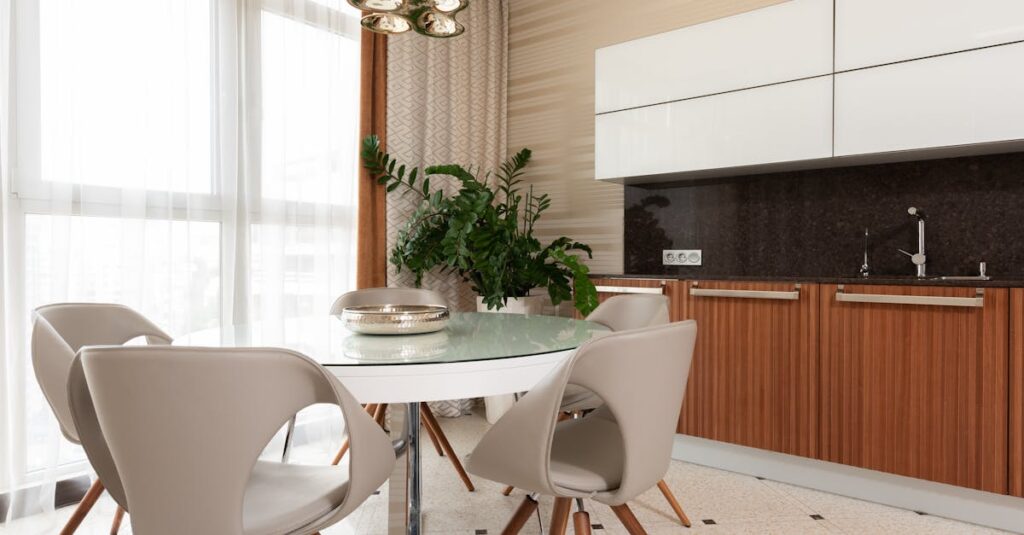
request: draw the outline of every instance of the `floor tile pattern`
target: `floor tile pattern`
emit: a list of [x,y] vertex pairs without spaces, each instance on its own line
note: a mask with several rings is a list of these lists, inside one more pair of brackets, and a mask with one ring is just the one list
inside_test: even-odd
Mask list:
[[[848,534],[867,535],[882,534],[975,535],[1004,533],[999,531],[762,479],[675,461],[665,479],[694,523],[691,529],[682,527],[657,489],[646,492],[629,505],[650,535],[685,534]],[[524,497],[520,490],[505,498],[501,493],[502,485],[474,477],[477,491],[468,493],[448,461],[428,447],[424,451],[424,532],[430,534],[461,535],[498,534]],[[325,531],[323,535],[385,535],[388,493],[386,485],[345,521]],[[488,426],[482,417],[476,415],[455,419],[440,419],[454,447],[464,457]],[[71,512],[71,508],[63,508],[54,513],[19,520],[0,528],[1,534],[55,534]],[[586,505],[594,530],[604,535],[627,535],[626,531],[608,507],[588,500]],[[79,531],[83,535],[107,535],[115,505],[105,496]],[[329,462],[331,445],[314,444],[296,448],[293,460],[306,463]],[[542,497],[538,513],[521,532],[525,535],[545,533],[553,501]],[[127,535],[132,532],[126,522],[120,533]]]

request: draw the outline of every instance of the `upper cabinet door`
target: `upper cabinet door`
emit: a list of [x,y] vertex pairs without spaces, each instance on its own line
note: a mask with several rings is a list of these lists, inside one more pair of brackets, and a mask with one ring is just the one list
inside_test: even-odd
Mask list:
[[1024,40],[1024,1],[1018,0],[835,0],[835,69],[840,71],[878,65]]
[[856,71],[835,74],[835,156],[841,156],[935,148],[984,143],[1024,140],[1024,53],[1024,42]]
[[649,176],[698,171],[711,172],[729,168],[832,157],[832,76],[816,78],[605,114],[596,116],[595,133],[595,173],[597,179],[618,179],[641,183],[673,177],[669,176],[655,178]]
[[595,94],[597,114],[832,73],[833,49],[833,0],[793,0],[777,5],[620,44],[598,49],[595,57],[596,81]]

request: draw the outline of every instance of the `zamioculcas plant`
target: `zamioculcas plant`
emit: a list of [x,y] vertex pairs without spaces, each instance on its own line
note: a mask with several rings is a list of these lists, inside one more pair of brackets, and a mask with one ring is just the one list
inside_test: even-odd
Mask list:
[[[547,195],[534,195],[532,186],[523,193],[520,187],[522,174],[531,157],[531,151],[525,148],[502,163],[499,169],[479,179],[475,170],[457,165],[428,166],[422,170],[401,164],[380,149],[379,139],[371,134],[362,141],[362,158],[364,166],[389,193],[400,189],[405,194],[420,197],[419,204],[397,236],[397,243],[390,253],[390,261],[398,270],[407,269],[414,273],[417,285],[421,285],[423,274],[435,268],[458,273],[484,301],[489,309],[501,309],[509,298],[524,297],[534,288],[546,288],[553,304],[572,299],[577,310],[585,316],[597,307],[597,291],[588,276],[589,270],[573,252],[581,252],[592,258],[591,247],[563,236],[544,246],[534,235],[535,224],[552,203]],[[457,181],[459,190],[447,196],[441,188],[433,187],[430,181],[438,178]]]

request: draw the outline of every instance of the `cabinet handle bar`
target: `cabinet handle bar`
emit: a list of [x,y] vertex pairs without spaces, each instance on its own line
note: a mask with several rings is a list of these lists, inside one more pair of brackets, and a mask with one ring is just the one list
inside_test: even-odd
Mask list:
[[840,302],[883,304],[918,305],[925,306],[979,307],[984,307],[983,291],[979,290],[976,297],[917,296],[911,295],[869,294],[853,294],[844,292],[842,288],[836,290],[836,300]]
[[765,291],[743,290],[709,289],[701,288],[690,288],[690,295],[696,297],[719,297],[734,298],[757,299],[784,300],[798,300],[800,295],[799,290],[789,291]]
[[614,286],[606,286],[598,285],[595,290],[600,293],[638,294],[663,294],[664,292],[662,287],[636,287]]

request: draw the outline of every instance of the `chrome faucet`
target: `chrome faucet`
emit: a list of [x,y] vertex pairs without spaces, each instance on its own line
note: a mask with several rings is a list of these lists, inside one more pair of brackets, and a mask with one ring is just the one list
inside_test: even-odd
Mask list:
[[926,264],[927,258],[925,252],[925,215],[923,211],[915,207],[910,207],[907,212],[917,219],[918,227],[918,253],[911,253],[899,248],[900,252],[908,256],[916,267],[916,277],[921,278],[926,277]]

